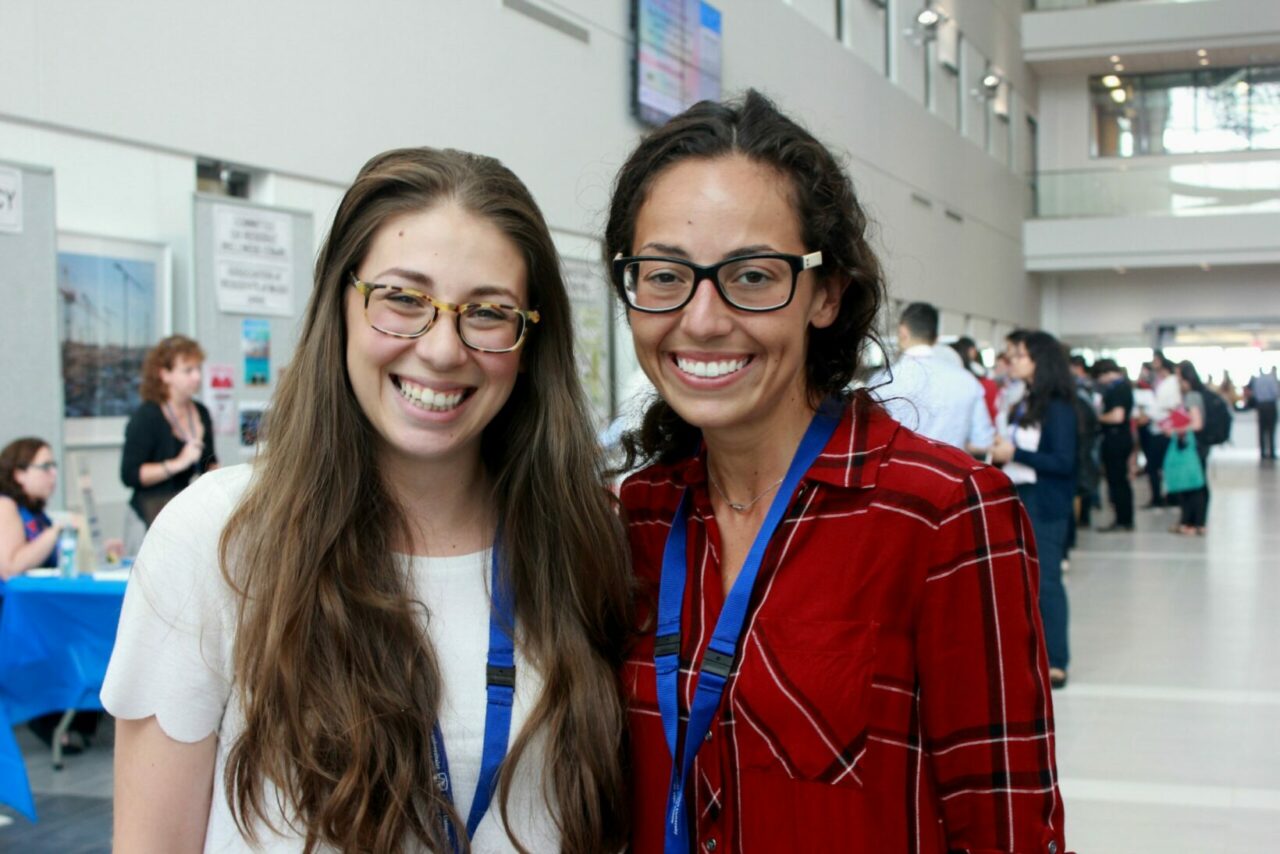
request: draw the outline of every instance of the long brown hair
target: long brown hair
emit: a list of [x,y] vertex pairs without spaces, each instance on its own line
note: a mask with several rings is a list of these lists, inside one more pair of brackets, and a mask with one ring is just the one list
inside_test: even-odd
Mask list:
[[[864,348],[877,340],[873,325],[886,296],[881,267],[868,239],[869,220],[858,201],[849,175],[826,147],[756,90],[748,90],[740,101],[719,103],[704,100],[647,135],[621,168],[615,182],[604,236],[603,257],[607,268],[616,254],[631,255],[637,217],[656,178],[674,164],[690,158],[709,160],[737,154],[776,170],[780,181],[787,182],[807,251],[821,250],[824,262],[816,272],[828,281],[847,283],[836,318],[829,327],[808,329],[805,373],[806,385],[813,402],[842,393],[860,367]],[[619,471],[633,469],[638,462],[668,461],[694,451],[701,433],[685,421],[660,397],[651,404],[638,431],[623,437],[626,459]],[[613,282],[621,297],[621,281]]]
[[505,820],[513,771],[538,730],[547,736],[542,782],[567,852],[617,850],[625,843],[626,787],[622,763],[623,711],[615,674],[630,625],[631,595],[624,532],[602,480],[602,463],[575,368],[568,299],[548,228],[523,183],[497,160],[457,151],[422,148],[386,152],[367,163],[343,198],[319,258],[300,343],[276,394],[252,484],[220,541],[223,574],[245,597],[236,632],[234,679],[243,699],[246,727],[230,751],[224,785],[242,831],[251,835],[254,816],[267,822],[265,779],[279,788],[282,804],[295,811],[309,851],[323,843],[346,850],[393,851],[413,842],[448,851],[439,816],[445,814],[465,841],[465,828],[436,783],[429,741],[442,696],[440,670],[392,543],[408,541],[408,520],[380,475],[376,453],[379,438],[358,405],[345,372],[344,286],[363,258],[378,227],[393,216],[450,201],[493,223],[519,248],[525,260],[531,303],[543,318],[522,346],[523,370],[509,401],[484,431],[481,454],[495,485],[493,499],[523,651],[545,678],[543,692],[502,767],[497,800]]
[[27,468],[43,448],[50,447],[48,443],[38,437],[24,437],[15,440],[7,445],[0,453],[0,495],[8,496],[23,508],[36,513],[43,511],[46,502],[42,499],[35,499],[28,495],[15,476],[16,471]]
[[139,394],[142,400],[162,404],[168,400],[170,389],[161,375],[162,370],[173,370],[178,358],[185,358],[191,361],[203,362],[205,355],[199,344],[191,338],[181,335],[172,335],[162,340],[147,351],[142,368],[142,381]]

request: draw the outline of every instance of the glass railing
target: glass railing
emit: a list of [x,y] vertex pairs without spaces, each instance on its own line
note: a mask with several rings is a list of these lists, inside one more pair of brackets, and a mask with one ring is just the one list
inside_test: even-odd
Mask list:
[[1026,11],[1045,11],[1082,8],[1103,5],[1109,5],[1120,2],[1129,3],[1136,3],[1140,2],[1149,4],[1199,2],[1203,0],[1025,0],[1024,7]]
[[1034,192],[1036,213],[1039,218],[1095,217],[1142,215],[1192,216],[1249,213],[1280,212],[1280,160],[1238,160],[1207,163],[1186,163],[1147,165],[1126,164],[1123,168],[1052,171],[1039,172]]

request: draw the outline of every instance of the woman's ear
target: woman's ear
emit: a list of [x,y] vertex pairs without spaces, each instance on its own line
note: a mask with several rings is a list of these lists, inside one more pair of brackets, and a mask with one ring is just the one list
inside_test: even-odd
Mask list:
[[833,324],[837,318],[844,293],[851,283],[851,277],[829,276],[817,280],[810,315],[810,324],[816,328],[826,328]]

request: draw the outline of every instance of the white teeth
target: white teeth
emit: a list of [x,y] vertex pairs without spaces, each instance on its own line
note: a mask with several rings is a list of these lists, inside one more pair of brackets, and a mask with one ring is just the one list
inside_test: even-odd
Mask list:
[[684,372],[700,378],[718,378],[735,372],[742,369],[749,360],[745,358],[733,360],[727,360],[707,362],[676,357],[678,368]]
[[401,377],[398,388],[402,396],[418,407],[435,411],[446,411],[456,408],[461,402],[464,396],[463,391],[447,392],[437,392],[429,388],[413,384]]

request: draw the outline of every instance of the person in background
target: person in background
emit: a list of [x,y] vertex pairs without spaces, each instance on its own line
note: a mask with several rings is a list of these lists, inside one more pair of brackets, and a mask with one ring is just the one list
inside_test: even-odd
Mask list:
[[1273,367],[1266,373],[1260,367],[1256,376],[1251,377],[1246,387],[1247,397],[1251,406],[1257,410],[1260,457],[1264,463],[1277,459],[1275,439],[1277,422],[1277,402],[1280,397],[1280,383],[1277,379],[1277,369]]
[[319,257],[296,352],[276,391],[263,445],[253,462],[207,474],[174,500],[149,532],[133,570],[101,699],[117,719],[114,826],[117,851],[436,851],[614,853],[625,845],[624,715],[617,676],[632,620],[625,533],[608,490],[573,352],[570,304],[551,234],[525,184],[493,157],[417,147],[386,152],[367,162],[343,197]]
[[59,524],[52,521],[45,511],[46,504],[57,488],[57,465],[49,444],[36,437],[25,437],[10,442],[0,453],[0,579],[6,580],[33,568],[57,566],[57,542],[62,527],[75,527],[72,519]]
[[883,404],[887,412],[905,426],[929,438],[949,444],[979,456],[985,455],[994,440],[994,425],[986,409],[982,386],[972,374],[963,368],[954,350],[945,347],[950,356],[944,359],[937,345],[939,314],[936,306],[916,301],[905,308],[899,318],[898,339],[901,356],[891,369],[874,375],[869,384],[872,392]]
[[1095,384],[1091,376],[1088,363],[1083,355],[1074,354],[1069,357],[1069,364],[1075,385],[1074,407],[1077,419],[1077,483],[1075,503],[1076,507],[1069,527],[1068,542],[1068,552],[1076,547],[1077,526],[1091,527],[1093,509],[1100,504],[1099,493],[1101,472],[1100,457],[1098,450],[1099,426]]
[[1029,524],[1006,477],[951,445],[927,440],[888,417],[867,390],[847,391],[872,334],[885,286],[848,173],[821,143],[753,90],[737,103],[700,103],[645,137],[618,173],[603,243],[615,291],[624,302],[638,358],[661,395],[624,445],[644,465],[620,490],[642,592],[638,636],[621,673],[630,708],[633,852],[839,852],[1064,851],[1062,803],[1056,785],[1052,704],[1037,612]]
[[1103,358],[1094,363],[1092,371],[1101,393],[1099,421],[1101,425],[1101,457],[1109,495],[1115,514],[1111,524],[1097,529],[1104,532],[1134,531],[1134,502],[1132,486],[1129,481],[1129,460],[1134,448],[1131,416],[1134,406],[1134,398],[1131,385],[1123,369],[1113,359]]
[[1038,553],[1040,576],[1039,602],[1049,660],[1051,682],[1055,688],[1066,684],[1069,660],[1068,631],[1068,601],[1062,581],[1062,570],[1077,479],[1077,422],[1073,401],[1075,390],[1065,351],[1057,339],[1044,331],[1015,331],[1009,350],[1012,374],[1026,383],[1026,396],[1011,408],[1007,435],[998,436],[991,453],[992,462],[1004,466],[1030,516]]
[[1201,536],[1205,534],[1209,498],[1207,458],[1211,447],[1201,438],[1205,420],[1205,400],[1206,389],[1191,361],[1182,361],[1176,366],[1175,375],[1179,381],[1182,394],[1182,404],[1189,419],[1186,428],[1164,427],[1165,434],[1172,441],[1194,441],[1204,477],[1204,485],[1199,488],[1177,493],[1181,511],[1179,523],[1170,529],[1171,533]]
[[1149,441],[1144,447],[1144,454],[1147,459],[1147,473],[1152,492],[1150,503],[1144,507],[1148,509],[1174,505],[1176,501],[1165,496],[1163,484],[1162,464],[1168,448],[1169,440],[1161,425],[1173,411],[1182,405],[1182,394],[1179,381],[1173,364],[1167,360],[1162,351],[1157,349],[1153,352],[1151,380],[1153,394],[1152,403],[1147,413]]
[[1222,379],[1218,386],[1218,392],[1224,399],[1232,410],[1237,409],[1241,397],[1240,392],[1237,388],[1229,372],[1224,369]]
[[162,340],[148,351],[143,363],[143,375],[140,393],[143,402],[130,418],[126,427],[121,466],[121,480],[134,490],[129,504],[148,528],[164,506],[197,476],[217,467],[211,418],[207,409],[194,398],[201,386],[201,370],[204,354],[197,342],[185,336],[175,335]]
[[[37,437],[24,437],[9,443],[0,453],[0,579],[8,580],[30,569],[57,566],[57,541],[63,528],[77,529],[79,517],[65,513],[57,523],[45,512],[45,506],[56,490],[58,465],[48,444]],[[63,737],[63,754],[74,755],[87,747],[96,731],[101,715],[95,712],[80,712],[73,718],[71,728]],[[46,745],[50,743],[63,714],[56,712],[34,717],[28,726]]]
[[1001,407],[1000,401],[1001,385],[990,376],[982,355],[975,341],[964,335],[951,345],[961,358],[962,365],[978,379],[983,389],[986,408],[994,426],[997,419],[997,414]]

